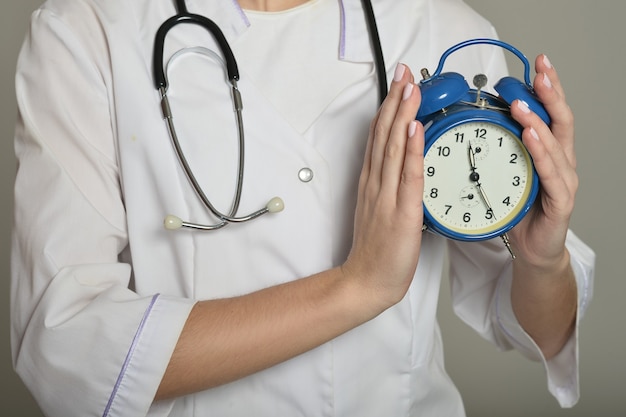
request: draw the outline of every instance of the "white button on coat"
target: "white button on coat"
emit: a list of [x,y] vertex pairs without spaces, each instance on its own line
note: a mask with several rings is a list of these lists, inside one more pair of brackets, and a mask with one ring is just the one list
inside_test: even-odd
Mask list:
[[309,182],[313,179],[314,175],[313,170],[309,168],[303,168],[299,170],[298,174],[299,180],[306,183]]

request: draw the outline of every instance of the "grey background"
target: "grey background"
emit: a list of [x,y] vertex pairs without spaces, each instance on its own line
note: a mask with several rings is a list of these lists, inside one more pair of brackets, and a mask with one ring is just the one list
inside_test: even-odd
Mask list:
[[[626,147],[622,113],[626,64],[624,53],[626,3],[618,0],[468,0],[466,1],[494,23],[501,38],[519,48],[530,58],[545,52],[559,71],[576,119],[580,188],[572,225],[578,235],[594,248],[598,256],[595,297],[583,322],[580,344],[582,398],[573,409],[561,410],[546,390],[545,377],[542,366],[522,360],[516,353],[500,353],[465,327],[451,312],[446,287],[441,294],[440,316],[446,342],[447,366],[465,398],[469,417],[490,416],[592,416],[597,417],[626,415],[626,326],[619,308],[626,293],[626,283],[623,262],[622,237],[626,231],[625,209],[626,205],[624,162]],[[27,27],[29,13],[40,4],[41,0],[5,0],[0,15],[0,88],[3,93],[0,102],[0,190],[1,196],[0,217],[6,220],[0,223],[0,291],[2,298],[0,314],[0,374],[2,385],[0,415],[38,417],[42,414],[12,369],[9,345],[9,250],[12,209],[12,185],[15,169],[12,140],[16,114],[13,78],[17,54]],[[521,77],[521,69],[511,56],[511,72]]]

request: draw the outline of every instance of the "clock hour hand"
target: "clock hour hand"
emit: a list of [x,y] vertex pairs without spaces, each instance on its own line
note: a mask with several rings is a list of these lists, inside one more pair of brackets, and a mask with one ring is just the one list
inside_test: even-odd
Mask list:
[[477,183],[480,178],[480,177],[476,169],[475,151],[474,150],[472,146],[471,141],[468,141],[468,157],[470,165],[471,172],[470,177],[469,176],[470,181]]
[[475,153],[472,146],[471,141],[468,141],[468,157],[470,165],[470,170],[471,168],[472,172],[475,172],[476,168],[475,155]]

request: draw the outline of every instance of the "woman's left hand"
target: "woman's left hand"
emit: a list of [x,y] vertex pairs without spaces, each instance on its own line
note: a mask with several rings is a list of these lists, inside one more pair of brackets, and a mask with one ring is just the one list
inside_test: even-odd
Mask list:
[[540,192],[533,207],[526,217],[510,233],[511,241],[517,256],[523,258],[528,265],[549,269],[558,265],[568,256],[565,247],[565,239],[574,203],[579,180],[576,171],[576,159],[574,147],[574,120],[572,112],[565,99],[565,95],[556,71],[545,55],[539,55],[535,61],[536,76],[534,82],[535,91],[551,118],[551,123],[549,127],[522,102],[518,100],[511,105],[512,116],[523,126],[523,141],[532,156],[541,184]]

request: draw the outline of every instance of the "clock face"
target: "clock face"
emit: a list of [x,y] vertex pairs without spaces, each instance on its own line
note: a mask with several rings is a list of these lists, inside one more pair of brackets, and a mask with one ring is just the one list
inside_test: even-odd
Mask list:
[[531,158],[521,141],[514,133],[498,124],[481,121],[472,121],[456,125],[443,133],[427,147],[424,161],[425,179],[424,198],[425,216],[428,223],[444,229],[444,233],[450,237],[469,240],[481,237],[492,237],[509,228],[512,222],[517,222],[527,209],[533,183],[533,171]]

